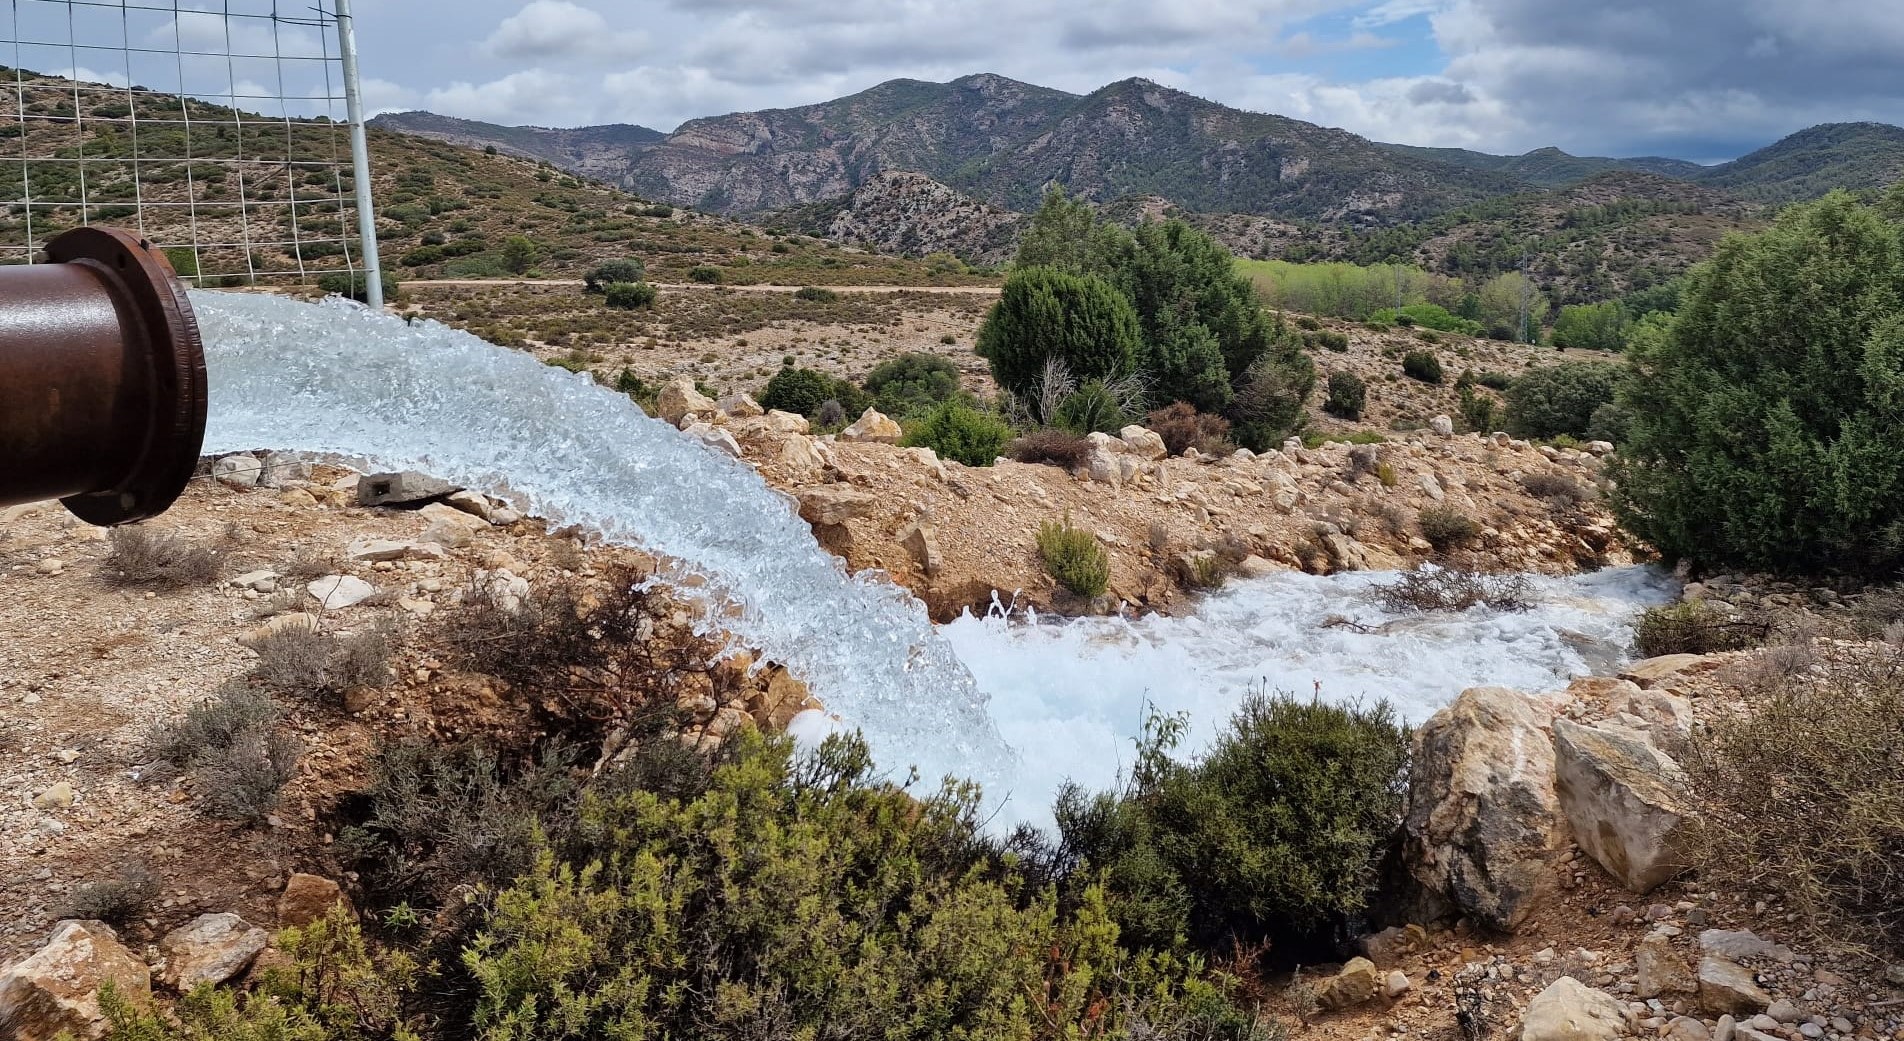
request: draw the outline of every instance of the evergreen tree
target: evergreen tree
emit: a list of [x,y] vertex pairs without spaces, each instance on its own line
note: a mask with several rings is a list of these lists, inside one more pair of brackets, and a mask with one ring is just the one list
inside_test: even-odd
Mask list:
[[1069,198],[1061,187],[1052,187],[1021,238],[1014,263],[1015,268],[1048,267],[1070,274],[1109,277],[1128,247],[1129,235],[1122,228],[1102,222],[1094,208],[1082,201]]
[[1904,366],[1904,233],[1881,213],[1839,191],[1813,204],[1794,207],[1762,234],[1730,238],[1690,278],[1680,315],[1672,322],[1640,327],[1629,350],[1634,375],[1621,386],[1620,401],[1631,415],[1614,503],[1624,524],[1672,558],[1689,558],[1708,566],[1740,566],[1781,570],[1860,569],[1876,574],[1904,564]]
[[1049,359],[1057,359],[1078,380],[1115,378],[1133,372],[1141,342],[1138,321],[1128,301],[1109,284],[1094,276],[1068,274],[1047,266],[1017,269],[1005,282],[1001,296],[981,326],[977,339],[977,353],[988,361],[996,383],[1015,394],[1031,397]]

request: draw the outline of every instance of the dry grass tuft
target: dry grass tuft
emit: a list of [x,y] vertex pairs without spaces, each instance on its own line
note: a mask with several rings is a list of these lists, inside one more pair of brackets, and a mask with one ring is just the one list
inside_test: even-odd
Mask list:
[[211,548],[178,536],[155,532],[141,527],[114,528],[108,535],[108,551],[101,564],[103,578],[113,586],[170,590],[176,590],[208,585],[218,580],[222,563],[220,554]]
[[1514,574],[1489,574],[1455,568],[1422,568],[1404,574],[1394,582],[1374,587],[1370,593],[1371,598],[1386,610],[1394,612],[1458,612],[1481,606],[1500,611],[1523,611],[1532,607],[1531,588],[1525,576]]

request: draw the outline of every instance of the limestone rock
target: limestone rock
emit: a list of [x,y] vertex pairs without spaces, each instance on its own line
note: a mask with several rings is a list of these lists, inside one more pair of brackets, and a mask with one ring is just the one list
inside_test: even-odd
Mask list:
[[452,493],[444,498],[444,504],[456,510],[480,519],[486,523],[490,521],[493,513],[493,508],[487,497],[473,491],[463,490]]
[[145,963],[119,941],[115,932],[103,922],[71,920],[60,923],[40,950],[0,972],[0,1027],[7,1027],[14,1041],[50,1041],[64,1032],[83,1040],[103,1037],[108,1027],[98,1003],[100,986],[110,981],[120,996],[140,1005],[151,1000],[150,975]]
[[806,435],[810,430],[810,424],[805,416],[780,410],[769,410],[765,417],[769,429],[777,433]]
[[442,497],[459,489],[448,482],[413,470],[394,473],[367,474],[361,477],[356,486],[357,502],[363,506],[391,506],[425,502]]
[[1417,482],[1419,489],[1432,500],[1438,502],[1444,501],[1446,497],[1444,490],[1434,474],[1423,471],[1417,478]]
[[699,392],[691,378],[680,378],[665,384],[657,398],[657,411],[660,417],[671,425],[680,427],[684,418],[690,415],[710,416],[719,409],[714,401]]
[[1379,965],[1393,965],[1407,954],[1427,949],[1430,941],[1427,932],[1419,925],[1410,923],[1403,926],[1386,928],[1379,932],[1362,938],[1361,944],[1364,954]]
[[1142,458],[1156,461],[1168,457],[1168,449],[1161,435],[1140,425],[1129,425],[1120,430],[1120,438],[1132,453]]
[[1703,1021],[1689,1016],[1677,1016],[1667,1023],[1661,1034],[1662,1041],[1713,1041],[1711,1032]]
[[351,560],[363,562],[395,561],[405,559],[441,559],[444,554],[443,546],[435,542],[417,543],[395,540],[369,539],[353,541],[347,548],[347,555]]
[[215,480],[230,487],[242,489],[253,488],[260,484],[264,470],[261,461],[248,453],[221,457],[213,462],[212,475]]
[[1535,997],[1523,1012],[1521,1041],[1613,1041],[1624,1033],[1624,1019],[1622,1007],[1616,999],[1604,992],[1588,987],[1571,976],[1562,976]]
[[1670,938],[1654,932],[1643,939],[1636,950],[1635,996],[1646,999],[1675,994],[1691,993],[1697,991],[1697,979],[1692,969],[1673,947]]
[[1749,930],[1706,929],[1698,936],[1701,952],[1735,961],[1757,958],[1769,959],[1784,964],[1792,964],[1795,955],[1788,946],[1763,939]]
[[1699,963],[1697,974],[1697,992],[1701,1005],[1712,1013],[1755,1014],[1763,1012],[1771,1003],[1771,996],[1760,987],[1750,971],[1725,957],[1708,954]]
[[1519,927],[1556,886],[1548,859],[1566,844],[1567,831],[1554,790],[1553,745],[1542,730],[1552,715],[1518,692],[1497,686],[1468,689],[1418,730],[1405,826],[1407,865],[1413,876],[1432,892],[1489,928],[1510,932]]
[[928,576],[936,575],[944,564],[936,536],[936,529],[930,524],[923,521],[917,521],[907,525],[898,533],[897,540],[908,552]]
[[720,410],[735,418],[750,418],[759,417],[764,414],[764,408],[749,394],[741,392],[724,396],[718,403]]
[[262,458],[259,485],[270,488],[282,488],[290,481],[309,481],[312,472],[310,463],[301,457],[283,452],[269,452]]
[[839,435],[841,442],[867,442],[896,443],[901,437],[903,432],[898,423],[869,406],[862,415]]
[[825,464],[825,458],[818,450],[814,441],[804,436],[789,436],[781,443],[774,461],[798,474],[810,475],[821,469]]
[[1388,973],[1384,980],[1383,995],[1391,1000],[1399,997],[1411,989],[1412,984],[1405,972],[1397,970]]
[[1101,448],[1094,447],[1088,454],[1083,469],[1092,481],[1121,488],[1123,477],[1123,470],[1120,455]]
[[240,575],[230,580],[229,585],[266,594],[276,592],[279,576],[276,572],[265,570],[255,570]]
[[685,433],[710,448],[734,458],[739,458],[742,454],[741,448],[730,431],[704,422],[694,422],[685,427]]
[[876,496],[847,485],[835,484],[798,489],[795,494],[799,502],[799,514],[812,525],[833,526],[843,524],[850,519],[871,516],[879,503]]
[[1645,741],[1637,732],[1622,728],[1584,726],[1558,718],[1553,725],[1556,765],[1556,791],[1580,846],[1633,893],[1646,894],[1686,869],[1683,830],[1690,811],[1686,807],[1687,780],[1677,763]]
[[1620,673],[1620,678],[1629,680],[1644,688],[1651,688],[1683,673],[1708,671],[1719,663],[1711,656],[1687,654],[1671,654],[1635,662]]
[[323,918],[333,906],[342,905],[348,908],[349,904],[337,882],[321,876],[299,872],[291,875],[277,905],[279,927],[284,928],[304,926]]
[[1366,958],[1357,957],[1348,962],[1340,972],[1319,982],[1316,987],[1316,997],[1323,1007],[1332,1010],[1342,1009],[1367,1002],[1382,990],[1384,980],[1374,964]]
[[376,589],[368,583],[354,576],[332,575],[315,580],[307,585],[307,591],[328,610],[340,610],[355,606],[375,595]]
[[1451,437],[1454,433],[1454,425],[1451,417],[1444,415],[1436,415],[1430,419],[1429,424],[1431,431],[1439,437]]
[[269,942],[269,934],[263,929],[251,925],[234,913],[205,914],[167,933],[158,944],[166,962],[160,978],[183,994],[202,984],[221,984],[236,977],[245,970]]

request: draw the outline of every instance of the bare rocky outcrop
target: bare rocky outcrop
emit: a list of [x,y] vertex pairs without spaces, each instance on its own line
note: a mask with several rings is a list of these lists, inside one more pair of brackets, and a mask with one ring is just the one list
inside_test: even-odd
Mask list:
[[1497,687],[1470,688],[1426,723],[1417,734],[1405,829],[1408,866],[1416,880],[1447,906],[1492,929],[1513,932],[1551,895],[1556,883],[1549,861],[1565,846],[1567,831],[1554,789],[1554,752],[1544,728],[1551,724],[1551,714],[1517,691]]
[[138,1004],[151,1001],[151,978],[145,963],[121,943],[114,930],[101,921],[70,920],[60,923],[40,950],[0,973],[0,1034],[18,1041],[51,1041],[64,1033],[83,1040],[104,1037],[107,1025],[99,1003],[101,986],[111,982],[118,996]]
[[1562,976],[1534,998],[1524,1010],[1520,1041],[1614,1041],[1625,1033],[1626,1021],[1621,1003],[1609,994],[1587,986],[1571,976]]
[[202,984],[220,984],[237,977],[247,969],[269,943],[269,934],[263,929],[249,924],[236,914],[226,912],[203,915],[165,935],[158,947],[165,960],[161,979],[183,994]]

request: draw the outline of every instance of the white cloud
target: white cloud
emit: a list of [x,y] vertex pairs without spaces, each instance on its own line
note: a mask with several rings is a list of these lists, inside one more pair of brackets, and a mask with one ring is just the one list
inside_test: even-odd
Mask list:
[[548,125],[560,123],[565,113],[592,110],[594,100],[583,93],[579,79],[534,67],[479,84],[456,82],[445,87],[428,91],[423,98],[424,107],[435,112],[473,119],[508,124],[530,123]]
[[636,30],[615,30],[599,12],[566,0],[534,0],[518,12],[502,21],[484,44],[485,52],[502,59],[543,60],[562,58],[612,58],[625,59],[637,56],[646,49],[647,35]]

